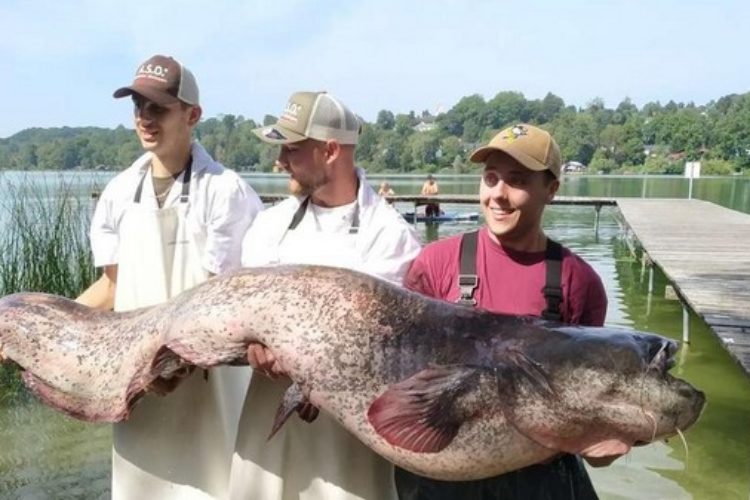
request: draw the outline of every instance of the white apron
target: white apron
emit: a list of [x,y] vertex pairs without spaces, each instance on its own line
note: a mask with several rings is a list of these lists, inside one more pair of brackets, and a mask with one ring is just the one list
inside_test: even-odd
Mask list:
[[[267,437],[271,429],[275,414],[288,384],[271,380],[261,375],[254,375],[251,380],[240,422],[231,473],[230,500],[389,500],[397,498],[393,480],[393,466],[368,448],[333,419],[322,411],[313,423],[304,422],[294,413],[270,442]],[[299,210],[278,246],[277,263],[290,263],[328,265],[356,269],[361,262],[355,247],[358,225],[358,209],[355,209],[355,224],[348,233],[338,234],[305,232],[301,234],[294,229],[301,219]]]
[[[249,380],[249,370],[245,367],[224,367],[211,370],[207,380],[204,370],[197,370],[173,392],[163,397],[148,394],[137,404],[128,420],[114,425],[113,439],[112,496],[114,500],[204,499],[225,498],[237,425],[242,402]],[[208,278],[208,273],[202,268],[200,256],[205,246],[205,233],[199,228],[191,228],[187,215],[190,209],[188,201],[190,172],[189,166],[183,176],[182,193],[178,204],[160,209],[142,206],[140,196],[147,171],[142,179],[133,201],[121,219],[118,273],[114,310],[122,311],[161,303]]]

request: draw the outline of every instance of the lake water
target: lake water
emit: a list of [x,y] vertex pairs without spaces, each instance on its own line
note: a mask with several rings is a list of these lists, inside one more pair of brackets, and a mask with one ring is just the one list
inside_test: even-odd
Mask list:
[[[609,467],[591,471],[596,487],[603,499],[730,499],[747,500],[750,495],[750,380],[722,348],[700,318],[690,314],[691,345],[682,347],[673,373],[689,381],[707,393],[708,405],[700,421],[686,433],[687,454],[679,438],[638,448]],[[0,387],[0,498],[67,498],[76,499],[107,498],[109,493],[109,450],[111,435],[109,426],[82,423],[60,415],[35,401],[7,403]],[[594,232],[594,208],[554,206],[548,209],[545,216],[545,228],[550,236],[564,243],[591,263],[603,279],[609,298],[607,324],[647,330],[679,340],[682,332],[682,307],[679,302],[664,297],[668,283],[660,272],[655,271],[653,295],[648,295],[648,272],[632,254],[618,226],[616,208],[602,208],[599,232]],[[582,196],[615,196],[688,197],[687,180],[670,177],[570,177],[564,183],[560,194]],[[692,196],[750,213],[750,178],[707,178],[695,180]],[[476,224],[417,225],[417,231],[425,242],[472,229]],[[478,176],[438,177],[442,193],[476,193]],[[67,177],[83,196],[89,196],[94,181],[99,190],[111,175],[76,173]],[[259,193],[284,192],[284,177],[263,175],[246,177]],[[390,176],[389,180],[398,194],[418,193],[423,176]],[[41,183],[57,182],[57,174],[35,173],[26,179]],[[476,211],[476,206],[446,206],[447,210]],[[19,174],[5,173],[6,180],[16,181]],[[405,204],[398,209],[412,209]]]

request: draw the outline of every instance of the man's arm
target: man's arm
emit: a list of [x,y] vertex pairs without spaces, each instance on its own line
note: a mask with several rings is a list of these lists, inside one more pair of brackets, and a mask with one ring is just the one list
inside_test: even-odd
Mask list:
[[80,295],[75,299],[78,303],[100,310],[112,310],[114,306],[114,302],[117,279],[117,272],[118,268],[116,264],[104,266],[102,276]]

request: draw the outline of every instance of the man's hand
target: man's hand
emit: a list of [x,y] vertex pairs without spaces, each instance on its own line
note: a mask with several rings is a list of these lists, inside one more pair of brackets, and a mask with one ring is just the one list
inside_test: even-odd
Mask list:
[[580,454],[587,463],[593,467],[603,467],[608,466],[618,458],[628,453],[631,449],[631,445],[616,439],[610,439],[593,445],[581,451]]
[[272,379],[276,379],[286,374],[279,362],[270,350],[260,343],[249,343],[247,351],[247,358],[249,363],[253,369],[263,374]]
[[317,417],[319,413],[319,409],[308,401],[297,409],[297,413],[302,420],[309,423],[314,421]]
[[169,377],[158,377],[151,382],[146,388],[146,392],[163,396],[173,391],[185,377],[189,376],[196,367],[192,365],[187,365],[172,373]]

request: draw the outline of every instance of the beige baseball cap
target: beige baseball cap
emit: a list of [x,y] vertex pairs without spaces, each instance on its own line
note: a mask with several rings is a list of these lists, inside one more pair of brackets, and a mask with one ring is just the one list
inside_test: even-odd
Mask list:
[[322,141],[335,140],[342,144],[353,145],[357,143],[360,130],[360,121],[347,107],[336,98],[327,92],[295,92],[290,98],[281,116],[276,124],[258,128],[252,131],[263,141],[274,144],[285,144],[302,141],[309,138]]
[[493,137],[488,144],[475,150],[470,156],[470,161],[476,163],[484,163],[489,155],[496,151],[502,151],[530,170],[539,171],[550,170],[558,180],[560,177],[562,161],[559,146],[547,131],[528,124],[518,124],[503,130]]
[[138,66],[132,85],[118,88],[114,93],[112,97],[119,98],[134,94],[138,94],[160,105],[166,105],[181,101],[189,105],[199,106],[199,90],[194,76],[190,70],[171,57],[160,55],[155,55]]

